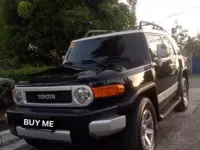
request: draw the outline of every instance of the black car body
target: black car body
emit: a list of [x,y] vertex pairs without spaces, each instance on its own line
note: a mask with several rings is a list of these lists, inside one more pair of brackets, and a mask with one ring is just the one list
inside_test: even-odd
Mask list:
[[[156,120],[160,121],[174,108],[181,111],[182,99],[181,91],[178,90],[182,88],[182,82],[186,83],[186,89],[189,89],[187,68],[185,64],[185,61],[173,39],[163,31],[139,29],[138,30],[119,32],[83,38],[83,39],[72,41],[71,45],[65,57],[62,68],[54,68],[32,75],[29,80],[16,84],[14,94],[14,98],[16,105],[7,110],[7,117],[8,123],[11,133],[27,140],[29,144],[36,146],[32,140],[59,141],[74,143],[81,143],[88,142],[123,133],[127,128],[130,132],[129,121],[129,114],[134,115],[141,104],[144,97],[148,99],[146,103],[152,103],[148,106],[153,108],[151,114],[155,119],[152,125],[155,125]],[[146,140],[147,147],[154,149],[155,145],[150,145]],[[151,135],[145,134],[149,139],[153,139],[154,133]],[[137,148],[141,149],[142,142],[138,142]],[[124,150],[133,148],[131,146],[124,148]],[[183,109],[187,108],[187,103]],[[147,124],[144,129],[148,128]],[[135,132],[131,134],[139,134]],[[140,131],[139,127],[137,131]],[[141,131],[142,135],[143,127]]]

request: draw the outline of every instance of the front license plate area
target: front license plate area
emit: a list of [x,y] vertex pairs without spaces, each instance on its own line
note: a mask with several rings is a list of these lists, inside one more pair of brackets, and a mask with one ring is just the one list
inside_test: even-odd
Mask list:
[[24,118],[22,121],[22,126],[25,128],[29,128],[40,129],[53,130],[55,126],[55,124],[54,120],[48,119],[44,119],[38,118],[40,119],[36,118]]

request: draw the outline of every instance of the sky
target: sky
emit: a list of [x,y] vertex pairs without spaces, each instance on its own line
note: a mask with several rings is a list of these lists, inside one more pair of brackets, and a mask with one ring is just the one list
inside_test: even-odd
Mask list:
[[[185,30],[186,28],[189,32],[189,35],[193,36],[200,32],[200,0],[138,0],[137,3],[136,8],[136,12],[137,20],[138,22],[142,20],[154,22],[153,21],[158,24],[165,28],[165,30],[169,31],[170,33],[170,29],[175,25],[175,21],[178,21],[178,24],[182,25]],[[171,15],[176,14],[181,12],[185,12],[184,13],[166,19],[162,19]],[[189,11],[189,9],[197,7],[199,6],[199,8],[195,9]],[[126,2],[128,0],[119,0],[122,2]]]

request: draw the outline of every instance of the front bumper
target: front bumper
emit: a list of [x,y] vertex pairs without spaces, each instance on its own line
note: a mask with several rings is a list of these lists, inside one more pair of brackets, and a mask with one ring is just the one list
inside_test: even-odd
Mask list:
[[69,131],[57,131],[51,132],[39,130],[27,129],[23,128],[19,126],[17,126],[16,129],[18,136],[23,137],[34,138],[39,139],[43,139],[56,141],[71,142],[72,142],[71,138],[70,133]]
[[[20,137],[25,138],[43,139],[48,140],[68,142],[72,143],[76,143],[80,141],[85,142],[98,138],[107,136],[112,135],[121,131],[126,127],[126,117],[118,114],[118,107],[116,106],[111,107],[99,110],[76,109],[72,109],[44,108],[25,108],[16,106],[11,108],[7,112],[7,117],[8,123],[11,133]],[[55,128],[52,130],[28,129],[23,127],[22,123],[24,118],[42,118],[51,119],[55,121]]]

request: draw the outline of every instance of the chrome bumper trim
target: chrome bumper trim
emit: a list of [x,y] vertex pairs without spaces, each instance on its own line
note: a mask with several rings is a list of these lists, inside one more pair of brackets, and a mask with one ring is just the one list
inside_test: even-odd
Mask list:
[[68,142],[72,143],[70,133],[70,131],[65,131],[57,130],[54,132],[45,131],[41,130],[26,129],[19,126],[16,127],[16,128],[18,136],[21,137],[25,137],[34,138],[47,140],[58,141]]
[[91,122],[89,125],[89,130],[91,134],[92,135],[98,137],[106,136],[111,135],[115,133],[119,132],[125,128],[126,126],[126,116],[119,116],[112,118],[103,120],[99,120]]

